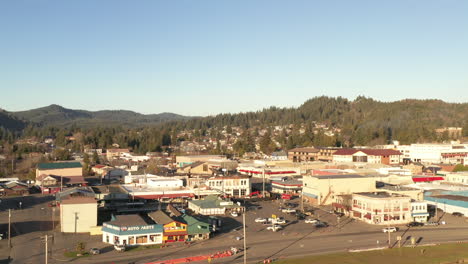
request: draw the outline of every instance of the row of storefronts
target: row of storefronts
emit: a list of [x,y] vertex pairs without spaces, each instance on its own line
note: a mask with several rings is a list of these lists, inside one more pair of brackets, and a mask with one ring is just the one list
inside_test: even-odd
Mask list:
[[103,242],[111,244],[124,245],[130,246],[158,244],[174,242],[181,242],[208,239],[211,231],[210,224],[192,216],[186,215],[180,215],[172,218],[160,210],[149,214],[149,218],[154,221],[145,220],[140,215],[118,215],[112,218],[112,220],[103,224],[102,232],[103,234]]

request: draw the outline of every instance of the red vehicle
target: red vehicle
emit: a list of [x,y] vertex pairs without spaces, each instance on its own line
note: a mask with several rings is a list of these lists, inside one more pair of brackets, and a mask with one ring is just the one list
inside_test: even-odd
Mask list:
[[293,197],[292,196],[291,194],[283,194],[282,193],[281,198],[285,200],[289,200]]

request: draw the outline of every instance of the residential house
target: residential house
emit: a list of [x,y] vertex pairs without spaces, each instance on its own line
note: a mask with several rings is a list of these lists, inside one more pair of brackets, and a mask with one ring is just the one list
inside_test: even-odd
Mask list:
[[107,159],[110,160],[117,159],[126,154],[130,154],[130,150],[127,148],[117,148],[113,149],[107,149],[106,154]]

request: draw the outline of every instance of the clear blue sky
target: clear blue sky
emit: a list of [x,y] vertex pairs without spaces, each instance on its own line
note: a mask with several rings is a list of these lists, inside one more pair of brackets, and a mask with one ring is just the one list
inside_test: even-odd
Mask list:
[[141,1],[94,0],[64,1],[9,0],[0,2],[0,107],[10,111],[24,110],[56,103],[68,108],[93,110],[110,109],[126,109],[144,113],[173,112],[186,115],[206,115],[227,112],[255,111],[270,106],[298,106],[311,97],[323,95],[342,96],[353,99],[360,94],[384,101],[391,101],[406,98],[437,98],[451,102],[468,102],[468,1],[414,0],[370,1],[312,1],[237,0],[233,1],[158,0]]

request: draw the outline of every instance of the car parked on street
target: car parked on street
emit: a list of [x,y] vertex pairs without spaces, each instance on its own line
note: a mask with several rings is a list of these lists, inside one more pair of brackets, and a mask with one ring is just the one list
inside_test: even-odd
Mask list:
[[452,215],[458,217],[462,217],[465,215],[459,212],[453,212]]
[[255,222],[259,223],[263,223],[268,222],[268,219],[266,218],[257,218],[256,217]]
[[306,218],[305,223],[315,224],[319,222],[319,220],[315,219],[307,219]]
[[284,218],[280,217],[281,218],[277,218],[273,220],[274,223],[279,224],[286,224],[286,220]]
[[430,226],[437,226],[440,224],[438,222],[432,221],[430,222],[423,223],[425,224],[423,225]]
[[97,248],[91,248],[90,250],[90,254],[95,255],[96,255],[100,254],[100,250]]
[[424,226],[424,223],[418,222],[411,222],[407,224],[407,227],[411,227]]
[[295,213],[296,211],[296,209],[290,208],[285,208],[281,210],[283,213]]
[[231,212],[231,216],[236,217],[240,216],[239,215],[237,212]]
[[328,227],[329,226],[328,223],[320,221],[318,222],[314,225],[318,228],[324,227]]
[[384,233],[391,232],[395,232],[399,230],[395,227],[385,227],[387,228],[383,228],[382,230]]
[[265,229],[269,230],[273,230],[271,231],[275,232],[282,229],[282,226],[278,224],[273,224],[275,225],[269,226]]

